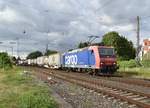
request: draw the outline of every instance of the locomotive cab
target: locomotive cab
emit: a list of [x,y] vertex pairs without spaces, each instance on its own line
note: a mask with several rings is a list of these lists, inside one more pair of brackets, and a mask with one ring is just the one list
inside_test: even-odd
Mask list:
[[115,72],[117,69],[117,61],[114,49],[113,47],[99,47],[98,52],[99,50],[100,65],[99,63],[100,67],[100,71],[103,73],[111,73],[111,74]]

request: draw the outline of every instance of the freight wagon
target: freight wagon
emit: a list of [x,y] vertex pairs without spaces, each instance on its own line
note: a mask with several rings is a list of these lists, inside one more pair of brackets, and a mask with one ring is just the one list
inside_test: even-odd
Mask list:
[[31,59],[28,59],[27,62],[28,65],[31,65]]
[[42,57],[38,57],[37,60],[37,65],[40,66],[44,66],[44,60],[46,56],[40,56]]
[[58,69],[61,68],[61,54],[60,53],[56,53],[56,54],[49,55],[48,58],[48,64],[50,68]]
[[33,59],[33,65],[36,65],[37,63],[37,59]]
[[48,61],[48,56],[43,56],[43,66],[47,68],[48,68],[48,63],[49,59]]

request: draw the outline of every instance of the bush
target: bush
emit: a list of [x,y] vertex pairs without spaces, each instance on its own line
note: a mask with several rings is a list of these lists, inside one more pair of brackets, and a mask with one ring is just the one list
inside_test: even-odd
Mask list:
[[143,66],[146,67],[150,67],[150,60],[143,60],[142,63]]
[[142,58],[142,60],[146,61],[150,61],[150,51],[145,54],[144,55]]
[[143,62],[141,62],[144,67],[150,67],[150,51],[148,52],[143,56],[142,61]]
[[132,68],[137,66],[136,61],[133,59],[132,59],[128,61],[118,61],[119,66],[121,67],[128,68]]
[[137,64],[135,60],[131,59],[130,61],[129,59],[128,66],[130,68],[132,68],[137,66]]
[[10,58],[7,53],[3,53],[5,52],[1,53],[0,54],[0,68],[6,68],[4,69],[11,68],[12,68],[12,63]]
[[[125,68],[130,68],[139,67],[139,66],[134,59],[132,59],[128,61],[118,61],[119,66]],[[146,67],[150,67],[150,60],[145,60],[141,61],[142,66]]]

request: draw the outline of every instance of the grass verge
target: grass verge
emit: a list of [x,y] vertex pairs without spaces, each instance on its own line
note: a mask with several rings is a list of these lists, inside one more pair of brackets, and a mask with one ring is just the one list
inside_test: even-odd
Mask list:
[[121,67],[118,71],[117,74],[120,75],[121,75],[129,77],[135,77],[139,78],[150,79],[150,68],[140,67],[129,68],[125,68]]
[[16,68],[9,70],[0,70],[0,108],[58,108],[58,106],[57,104],[54,100],[50,95],[50,91],[48,87],[42,83],[37,81],[34,77],[30,75],[26,76],[25,74],[22,74],[22,70],[19,68],[14,67]]

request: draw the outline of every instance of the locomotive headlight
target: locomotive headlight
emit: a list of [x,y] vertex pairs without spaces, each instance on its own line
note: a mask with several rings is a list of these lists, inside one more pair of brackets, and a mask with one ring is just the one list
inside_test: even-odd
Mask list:
[[116,65],[116,62],[112,63],[115,65]]
[[99,64],[103,65],[105,63],[102,62]]

